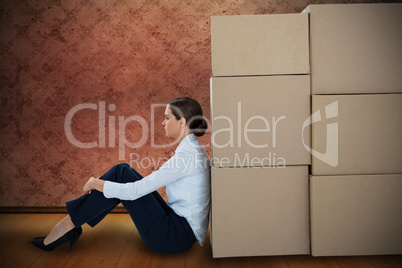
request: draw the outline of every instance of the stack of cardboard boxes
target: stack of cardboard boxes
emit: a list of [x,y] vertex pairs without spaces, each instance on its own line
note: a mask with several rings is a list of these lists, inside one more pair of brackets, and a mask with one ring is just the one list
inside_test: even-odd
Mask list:
[[303,143],[310,147],[310,127],[305,128],[302,136],[302,126],[310,114],[309,35],[308,14],[289,14],[283,15],[231,16],[211,17],[212,51],[211,106],[212,123],[212,177],[211,241],[214,257],[273,255],[310,254],[309,231],[308,174],[308,167],[311,163],[311,157]]
[[312,113],[312,167],[310,179],[311,242],[313,256],[347,255],[402,254],[402,249],[402,33],[402,4],[350,4],[348,5],[311,5],[304,11],[310,14]]
[[[312,5],[300,14],[211,17],[212,50],[211,106],[212,144],[212,175],[211,243],[214,257],[304,254],[310,254],[310,223],[311,233],[311,253],[315,256],[341,255],[402,254],[402,159],[402,4],[352,4],[348,5]],[[309,182],[309,164],[311,173]]]

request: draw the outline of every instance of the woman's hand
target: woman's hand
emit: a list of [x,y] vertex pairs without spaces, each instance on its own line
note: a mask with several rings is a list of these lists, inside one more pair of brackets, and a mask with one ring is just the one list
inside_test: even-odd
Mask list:
[[96,177],[91,177],[84,186],[83,189],[83,190],[85,194],[89,194],[93,191],[91,190],[97,190],[103,192],[103,187],[104,181],[100,180],[99,177],[95,178]]

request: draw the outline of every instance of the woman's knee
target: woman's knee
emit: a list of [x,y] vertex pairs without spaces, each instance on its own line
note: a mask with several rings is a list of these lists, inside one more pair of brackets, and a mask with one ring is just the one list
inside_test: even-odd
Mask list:
[[126,163],[120,163],[122,164],[118,164],[114,167],[115,171],[116,180],[120,182],[133,182],[142,178],[143,177],[128,164]]
[[128,169],[126,168],[131,168],[131,166],[129,164],[125,163],[122,163],[115,165],[114,169],[115,168],[121,170]]

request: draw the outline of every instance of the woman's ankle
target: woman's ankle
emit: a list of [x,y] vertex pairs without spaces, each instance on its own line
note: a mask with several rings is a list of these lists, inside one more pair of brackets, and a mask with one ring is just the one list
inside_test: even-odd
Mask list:
[[44,240],[44,244],[47,245],[55,241],[71,230],[75,228],[75,226],[68,215],[59,222],[52,230]]

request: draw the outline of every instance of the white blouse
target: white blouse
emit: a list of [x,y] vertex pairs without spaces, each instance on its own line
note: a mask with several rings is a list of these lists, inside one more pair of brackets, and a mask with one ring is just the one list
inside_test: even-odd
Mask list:
[[121,200],[135,200],[160,188],[166,185],[166,191],[168,198],[167,205],[171,207],[176,214],[182,217],[186,218],[201,246],[204,244],[208,227],[210,203],[211,199],[210,180],[210,160],[203,147],[194,134],[188,134],[180,143],[176,149],[174,154],[161,168],[140,180],[132,183],[117,183],[109,181],[105,181],[103,191],[105,198],[117,198]]

